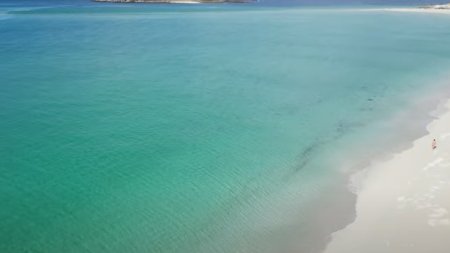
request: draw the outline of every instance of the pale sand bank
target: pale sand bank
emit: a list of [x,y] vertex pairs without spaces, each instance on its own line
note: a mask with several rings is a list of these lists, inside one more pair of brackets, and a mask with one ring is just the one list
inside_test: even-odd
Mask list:
[[[392,159],[375,164],[359,175],[361,179],[356,208],[357,216],[354,222],[342,230],[335,233],[325,252],[330,253],[422,253],[426,252],[441,253],[450,253],[450,111],[445,113],[428,125],[429,134],[415,141],[412,147],[407,150],[395,155]],[[433,151],[431,145],[433,138],[437,139],[437,149]],[[445,107],[450,110],[450,100]]]
[[439,14],[450,14],[450,9],[443,9],[423,8],[384,8],[382,9],[370,9],[374,11],[380,11],[397,12],[401,12],[420,13]]

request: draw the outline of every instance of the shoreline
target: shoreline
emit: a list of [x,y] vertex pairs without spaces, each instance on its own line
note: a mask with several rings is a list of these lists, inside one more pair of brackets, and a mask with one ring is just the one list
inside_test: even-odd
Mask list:
[[[364,133],[365,138],[354,143],[346,141],[349,139],[342,139],[341,145],[336,148],[342,151],[336,153],[332,151],[326,155],[335,163],[329,166],[336,166],[338,174],[334,175],[338,178],[329,188],[329,195],[311,207],[314,213],[312,218],[319,226],[315,228],[325,229],[327,237],[315,237],[317,245],[317,253],[327,252],[328,245],[334,240],[333,235],[341,231],[354,222],[358,215],[356,208],[359,197],[358,191],[362,176],[372,168],[372,164],[385,162],[391,160],[395,154],[400,153],[412,147],[414,141],[428,134],[427,126],[442,114],[450,113],[450,107],[443,109],[443,104],[450,100],[450,89],[444,85],[443,80],[448,79],[446,75],[431,79],[439,85],[430,90],[422,89],[405,96],[409,101],[408,105],[402,108],[375,124],[376,133],[371,130],[372,135]],[[352,253],[369,252],[366,250],[349,252]],[[336,251],[335,253],[347,253],[347,251]],[[312,234],[318,231],[313,229]],[[376,146],[385,148],[372,148]],[[377,131],[383,128],[383,132]]]
[[156,4],[212,4],[231,3],[248,3],[257,2],[254,0],[92,0],[93,2],[102,3],[135,3]]
[[[444,103],[446,111],[433,120],[426,126],[427,134],[413,141],[412,146],[394,154],[390,159],[382,160],[373,163],[361,171],[354,173],[351,177],[356,196],[356,215],[355,220],[344,228],[332,234],[332,237],[323,253],[341,253],[378,252],[413,253],[425,252],[431,249],[435,253],[447,252],[450,247],[450,243],[444,239],[450,236],[450,204],[447,200],[450,193],[450,129],[445,129],[450,123],[450,99]],[[438,147],[434,152],[431,148],[431,142],[435,137],[438,142]],[[430,113],[431,117],[436,110]]]
[[[346,139],[341,139],[341,144],[335,148],[342,151],[328,153],[327,155],[333,162],[330,166],[335,166],[340,175],[334,175],[339,178],[329,189],[333,192],[318,204],[313,207],[315,214],[312,219],[319,220],[318,224],[329,231],[324,241],[317,241],[319,251],[312,252],[328,253],[327,248],[334,240],[334,235],[354,223],[358,215],[356,208],[358,204],[360,187],[364,182],[364,175],[373,168],[373,164],[380,164],[392,160],[395,155],[411,148],[416,140],[428,135],[428,126],[443,115],[450,112],[450,89],[446,84],[449,74],[443,73],[430,78],[422,79],[424,83],[431,82],[438,84],[434,87],[430,88],[423,87],[397,99],[409,101],[407,105],[394,112],[389,116],[374,122],[372,129],[362,133],[365,138],[353,142]],[[371,252],[364,248],[350,253]],[[349,251],[332,251],[332,253],[346,253]],[[384,251],[375,251],[372,253],[378,253]],[[403,253],[394,251],[391,253]],[[449,102],[449,107],[445,106]]]
[[383,8],[371,9],[367,9],[367,11],[377,11],[396,12],[415,13],[434,14],[439,14],[450,15],[450,9],[444,9],[428,8],[418,7],[414,7],[412,8]]

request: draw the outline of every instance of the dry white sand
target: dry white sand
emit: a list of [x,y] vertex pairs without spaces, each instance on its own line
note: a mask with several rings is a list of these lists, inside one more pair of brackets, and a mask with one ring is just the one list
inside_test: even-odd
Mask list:
[[[396,155],[390,160],[377,163],[360,174],[361,179],[356,208],[357,215],[355,221],[342,230],[335,233],[325,252],[334,253],[450,253],[450,247],[450,111],[449,111],[428,125],[429,134],[415,141],[412,147]],[[431,144],[435,137],[437,141],[437,149],[432,151]],[[450,101],[445,106],[450,110]]]
[[442,9],[424,8],[386,8],[382,9],[371,9],[374,10],[383,11],[400,12],[404,12],[421,13],[440,14],[450,14],[450,9]]

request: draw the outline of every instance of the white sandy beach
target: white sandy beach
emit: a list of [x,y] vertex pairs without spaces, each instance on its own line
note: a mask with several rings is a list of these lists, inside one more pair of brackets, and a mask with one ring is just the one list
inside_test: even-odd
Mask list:
[[[342,230],[333,234],[332,240],[325,251],[327,253],[420,253],[428,252],[437,253],[450,253],[450,111],[445,113],[428,125],[429,134],[415,141],[412,147],[396,155],[390,160],[376,163],[365,171],[361,172],[360,187],[358,193],[356,209],[357,215],[355,221]],[[437,138],[437,150],[432,150],[431,145],[433,138]],[[450,100],[445,106],[450,109]]]
[[379,11],[398,12],[421,13],[436,14],[450,14],[450,9],[442,9],[424,8],[384,8],[382,9],[371,9],[374,10]]

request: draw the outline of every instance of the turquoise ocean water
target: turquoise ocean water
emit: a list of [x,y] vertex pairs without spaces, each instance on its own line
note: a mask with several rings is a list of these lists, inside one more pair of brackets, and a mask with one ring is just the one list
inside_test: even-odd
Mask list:
[[9,3],[0,6],[0,252],[10,253],[29,252],[159,252],[164,253],[187,252],[313,252],[329,233],[338,228],[327,224],[352,214],[340,213],[322,215],[322,210],[340,207],[339,196],[329,195],[337,181],[345,183],[337,157],[351,161],[351,152],[343,147],[358,147],[363,139],[369,150],[377,150],[370,141],[378,139],[391,126],[385,121],[410,105],[413,98],[442,88],[442,78],[450,69],[450,16],[360,11],[356,9],[277,8],[244,6],[179,6],[105,5],[91,4],[37,8]]

